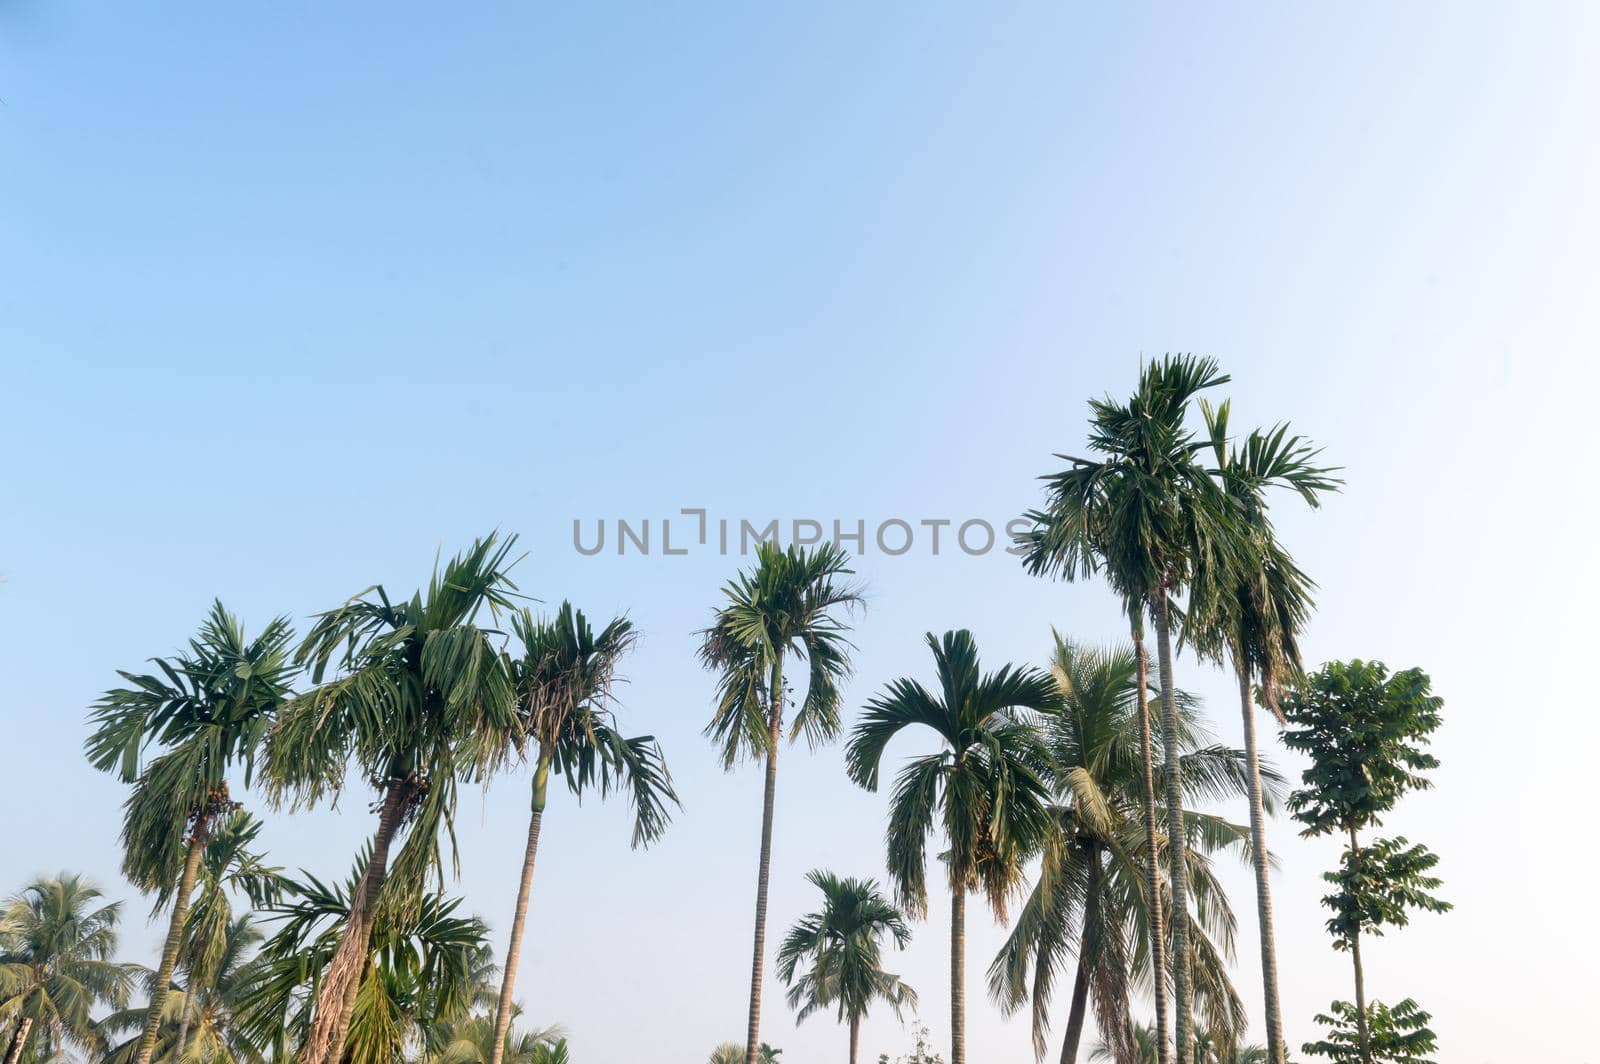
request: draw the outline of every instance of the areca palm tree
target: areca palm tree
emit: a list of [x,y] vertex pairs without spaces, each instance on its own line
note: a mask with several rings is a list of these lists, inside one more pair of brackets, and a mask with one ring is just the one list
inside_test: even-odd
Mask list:
[[[1076,960],[1072,996],[1060,1060],[1076,1060],[1089,1001],[1093,1000],[1099,1028],[1125,1060],[1137,1055],[1128,1011],[1133,985],[1156,977],[1144,930],[1154,909],[1145,874],[1150,862],[1142,823],[1143,773],[1136,653],[1128,648],[1100,650],[1080,646],[1057,636],[1050,668],[1060,707],[1042,717],[1041,728],[1049,754],[1046,775],[1056,802],[1051,809],[1059,828],[1045,851],[1040,877],[1006,943],[989,969],[991,993],[1007,1012],[1030,1004],[1036,1053],[1043,1056],[1055,983],[1070,959]],[[1184,812],[1191,888],[1203,900],[1194,932],[1197,979],[1202,1004],[1223,1030],[1237,1026],[1237,1000],[1224,965],[1232,950],[1232,912],[1205,855],[1244,841],[1245,828],[1191,809]],[[1191,699],[1180,695],[1180,773],[1188,802],[1239,796],[1245,790],[1245,753],[1209,744],[1199,728]],[[1268,767],[1266,775],[1276,794],[1282,779]]]
[[[458,916],[459,900],[428,893],[411,906],[381,905],[373,923],[368,952],[359,968],[355,1006],[348,1025],[343,1060],[349,1064],[398,1064],[407,1054],[440,1050],[453,1026],[467,1019],[494,973],[485,925],[478,918]],[[295,1044],[302,1044],[314,1027],[319,990],[342,945],[353,905],[364,885],[370,858],[363,857],[343,885],[328,885],[309,875],[304,882],[285,880],[286,901],[266,910],[282,926],[264,946],[237,1018],[246,1034],[271,1048],[272,1060],[286,1060]]]
[[790,931],[778,953],[780,975],[790,987],[789,1004],[798,1011],[797,1023],[822,1008],[835,1007],[838,1019],[849,1024],[849,1064],[857,1063],[861,1023],[874,1000],[884,1000],[900,1017],[903,1007],[916,1007],[916,993],[898,977],[882,968],[882,939],[888,934],[901,949],[910,941],[910,931],[901,913],[881,894],[875,881],[839,877],[822,870],[813,870],[806,878],[824,894],[824,908],[801,918]]
[[103,1038],[92,1017],[92,1010],[103,1003],[119,1008],[125,1003],[136,969],[113,961],[121,904],[103,902],[103,892],[79,876],[63,873],[57,878],[36,880],[6,902],[0,913],[0,1028],[9,1032],[4,1058],[5,1064],[17,1064],[29,1050],[42,1060],[67,1043],[91,1053],[103,1050]]
[[[139,889],[157,893],[157,909],[173,907],[155,978],[147,1025],[141,1037],[133,1064],[149,1064],[155,1048],[165,997],[174,971],[201,861],[216,821],[237,807],[229,795],[227,772],[241,765],[248,785],[259,744],[287,695],[296,669],[286,651],[293,634],[284,618],[273,620],[252,640],[237,620],[217,601],[185,654],[155,661],[159,674],[118,673],[132,686],[107,691],[92,711],[93,732],[85,745],[90,762],[101,771],[112,771],[135,786],[124,807],[124,872]],[[152,745],[160,752],[144,766],[140,763]]]
[[803,696],[790,727],[790,742],[804,735],[813,747],[838,736],[840,684],[850,672],[848,629],[838,614],[862,604],[861,593],[843,579],[851,574],[847,554],[828,542],[809,550],[792,545],[787,551],[768,541],[758,544],[756,565],[724,587],[725,602],[717,609],[711,626],[702,633],[701,662],[718,674],[717,707],[706,732],[722,747],[725,768],[730,769],[744,756],[766,761],[745,1063],[758,1064],[765,938],[778,757],[784,731],[784,710],[789,689],[800,686],[786,679],[785,667],[792,662],[803,662],[807,670]]
[[952,1064],[965,1064],[965,896],[981,890],[997,917],[1003,920],[1008,899],[1022,884],[1024,860],[1042,846],[1053,829],[1048,788],[1039,775],[1048,755],[1027,713],[1049,710],[1056,703],[1051,679],[1034,668],[1008,666],[983,674],[972,633],[962,630],[925,638],[935,658],[938,686],[934,691],[911,679],[896,680],[869,702],[847,748],[847,771],[858,784],[877,791],[885,747],[901,731],[916,724],[931,729],[941,741],[940,751],[912,759],[898,776],[891,801],[887,841],[889,870],[900,904],[917,916],[927,913],[926,846],[937,822],[949,844],[943,856],[951,899],[951,986]]
[[[1190,588],[1197,575],[1220,576],[1238,564],[1230,500],[1197,458],[1206,445],[1186,425],[1189,406],[1201,392],[1227,382],[1214,360],[1184,355],[1167,357],[1143,366],[1135,393],[1129,401],[1091,400],[1090,448],[1097,458],[1059,457],[1071,463],[1066,470],[1047,476],[1046,508],[1031,514],[1036,526],[1023,541],[1038,570],[1058,573],[1069,579],[1102,571],[1130,615],[1137,638],[1147,612],[1156,630],[1160,679],[1169,872],[1172,900],[1170,915],[1176,1051],[1180,1064],[1191,1062],[1193,984],[1177,743],[1178,716],[1174,669],[1175,598]],[[1158,1010],[1157,1027],[1163,1063],[1166,1059],[1165,1016]]]
[[[311,668],[315,688],[287,703],[267,739],[265,772],[277,798],[308,806],[338,793],[353,761],[379,793],[377,824],[361,883],[353,893],[337,947],[317,985],[310,1029],[298,1053],[299,1064],[332,1064],[343,1059],[346,1035],[369,960],[380,900],[397,910],[390,919],[403,921],[418,914],[428,873],[442,867],[439,832],[452,829],[458,781],[482,773],[494,762],[513,721],[512,688],[506,662],[479,618],[513,606],[508,557],[514,540],[489,535],[436,571],[427,589],[395,602],[379,584],[320,616],[296,652],[296,661]],[[403,832],[404,840],[390,868],[390,846]]]
[[1288,435],[1287,425],[1251,432],[1240,445],[1230,442],[1228,402],[1214,408],[1202,402],[1218,477],[1232,505],[1241,564],[1196,584],[1203,592],[1192,605],[1188,636],[1205,655],[1231,660],[1238,686],[1250,782],[1249,801],[1269,1064],[1284,1064],[1286,1058],[1277,970],[1253,696],[1258,684],[1262,702],[1282,725],[1285,719],[1277,701],[1280,691],[1302,673],[1299,636],[1311,612],[1314,584],[1278,541],[1268,515],[1267,490],[1277,485],[1296,491],[1307,504],[1318,507],[1321,493],[1339,489],[1332,469],[1316,465],[1317,448],[1301,437]]
[[[263,1064],[265,1045],[234,1022],[235,1011],[241,1006],[255,975],[252,953],[263,937],[249,912],[233,918],[214,943],[207,968],[192,974],[184,990],[172,990],[163,1000],[154,1059],[165,1064],[178,1064],[187,1059],[213,1064]],[[115,1012],[101,1023],[104,1030],[142,1032],[148,1025],[150,1007]],[[139,1038],[133,1038],[108,1052],[102,1064],[130,1064],[138,1052]]]
[[596,635],[582,612],[563,602],[554,620],[537,619],[526,609],[513,616],[513,627],[522,648],[509,665],[517,709],[511,741],[525,757],[528,743],[534,746],[535,765],[527,842],[497,1008],[490,1064],[502,1064],[513,1013],[513,995],[550,775],[561,776],[575,796],[597,785],[603,797],[615,789],[626,790],[635,814],[633,846],[647,845],[663,833],[670,817],[668,804],[678,802],[661,752],[652,735],[625,739],[615,725],[613,690],[618,662],[634,642],[635,630],[626,618],[615,618]]

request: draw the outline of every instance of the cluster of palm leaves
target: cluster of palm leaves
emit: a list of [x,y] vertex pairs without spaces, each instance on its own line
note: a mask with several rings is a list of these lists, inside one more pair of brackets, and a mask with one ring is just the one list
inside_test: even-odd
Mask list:
[[[112,960],[119,908],[70,875],[33,884],[9,904],[0,927],[0,1024],[8,1064],[48,1059],[68,1049],[121,1064],[248,1064],[293,1058],[301,1064],[533,1064],[566,1059],[566,1044],[551,1030],[518,1030],[515,988],[550,782],[629,799],[636,847],[660,838],[678,801],[658,743],[619,729],[616,674],[637,636],[626,617],[595,625],[570,603],[536,616],[511,582],[513,537],[488,536],[436,568],[428,587],[398,599],[376,584],[317,616],[302,639],[280,618],[252,637],[218,602],[184,652],[130,673],[93,708],[87,758],[128,785],[122,832],[124,873],[168,918],[164,947],[150,970]],[[1299,637],[1310,615],[1312,583],[1278,541],[1268,511],[1269,492],[1283,487],[1313,506],[1339,483],[1308,442],[1281,426],[1234,435],[1228,406],[1201,397],[1228,380],[1211,360],[1180,356],[1146,364],[1130,398],[1091,401],[1089,453],[1044,478],[1046,498],[1018,546],[1029,572],[1069,580],[1102,575],[1125,608],[1131,644],[1098,649],[1057,635],[1046,667],[1008,664],[986,671],[971,632],[927,633],[933,679],[899,678],[867,701],[848,738],[847,775],[870,792],[883,785],[888,746],[904,733],[930,736],[933,748],[889,770],[884,890],[874,880],[812,872],[824,905],[792,927],[776,957],[798,1019],[829,1011],[848,1029],[851,1062],[870,1006],[915,1009],[917,994],[885,966],[885,946],[907,944],[910,921],[928,915],[930,845],[950,901],[951,1064],[966,1064],[966,902],[975,893],[1010,932],[988,970],[988,992],[1004,1013],[1027,1011],[1037,1053],[1045,1053],[1063,989],[1062,1060],[1075,1061],[1090,1014],[1112,1060],[1188,1064],[1247,1057],[1244,1009],[1229,976],[1236,920],[1211,863],[1229,850],[1254,864],[1269,1063],[1285,1061],[1264,830],[1284,782],[1261,758],[1254,719],[1258,703],[1282,720],[1278,693],[1300,676]],[[699,650],[718,682],[709,733],[728,769],[747,759],[763,763],[764,781],[746,1042],[717,1052],[754,1064],[777,1055],[760,1037],[777,766],[784,742],[829,743],[843,732],[842,688],[852,669],[848,618],[863,601],[843,550],[766,544],[726,588]],[[499,966],[484,925],[444,892],[459,788],[525,763],[531,770],[530,818],[514,913]],[[355,780],[370,788],[373,833],[342,882],[283,874],[255,850],[260,825],[241,798],[292,811],[335,801]],[[1181,647],[1233,668],[1245,728],[1242,750],[1215,744],[1176,675]],[[1206,803],[1244,798],[1247,825],[1201,811]],[[1155,1025],[1135,1022],[1136,1003],[1149,994]]]

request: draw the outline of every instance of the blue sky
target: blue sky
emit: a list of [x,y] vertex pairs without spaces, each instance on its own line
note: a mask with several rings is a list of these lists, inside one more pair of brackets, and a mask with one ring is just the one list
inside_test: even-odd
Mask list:
[[[701,734],[712,685],[693,660],[694,638],[737,558],[577,555],[572,519],[660,518],[694,506],[734,519],[1005,519],[1037,501],[1036,477],[1082,443],[1086,398],[1129,388],[1141,355],[1194,350],[1223,360],[1240,424],[1290,419],[1347,469],[1348,490],[1317,515],[1280,505],[1279,526],[1322,588],[1309,654],[1423,665],[1448,703],[1437,790],[1410,801],[1393,826],[1438,850],[1454,911],[1372,944],[1369,984],[1380,998],[1422,1000],[1452,1061],[1583,1060],[1575,1038],[1595,932],[1562,912],[1600,868],[1569,830],[1596,725],[1580,673],[1592,576],[1592,395],[1600,320],[1597,13],[1585,4],[1296,7],[1041,5],[544,6],[99,4],[5,0],[0,18],[0,719],[7,742],[0,889],[56,868],[83,869],[129,899],[128,955],[148,959],[158,935],[116,872],[117,787],[80,760],[84,709],[121,669],[177,648],[218,594],[254,627],[280,612],[303,618],[376,581],[407,592],[445,552],[496,526],[523,536],[518,580],[529,595],[632,616],[645,637],[628,671],[627,719],[661,736],[687,808],[659,848],[630,854],[623,811],[558,799],[547,823],[519,992],[534,1021],[566,1024],[581,1061],[695,1060],[742,1030],[760,773],[723,774]],[[1109,593],[1030,580],[1006,556],[915,551],[859,560],[867,591],[851,707],[896,675],[927,673],[923,631],[971,626],[989,662],[1041,660],[1052,626],[1089,640],[1122,634]],[[836,748],[782,761],[771,924],[779,930],[813,905],[806,869],[882,875],[883,800],[849,786]],[[1317,902],[1333,848],[1295,839],[1281,823],[1276,887],[1290,1044],[1313,1036],[1312,1014],[1350,992],[1346,960],[1328,947]],[[521,775],[463,798],[461,894],[504,936],[528,808]],[[338,811],[271,818],[267,837],[280,864],[338,875],[372,826],[358,787]],[[969,1032],[977,1059],[1023,1059],[1027,1024],[998,1017],[977,979],[1002,934],[980,918],[970,937]],[[945,909],[937,899],[900,969],[919,988],[935,1040],[946,1038]],[[843,1052],[842,1033],[819,1017],[796,1030],[779,994],[768,992],[767,1037],[801,1062]],[[1207,698],[1220,736],[1239,733],[1225,676],[1186,660],[1180,680]],[[1249,876],[1228,870],[1240,916],[1238,985],[1257,1002]],[[910,1043],[890,1017],[875,1018],[863,1038],[868,1059]]]

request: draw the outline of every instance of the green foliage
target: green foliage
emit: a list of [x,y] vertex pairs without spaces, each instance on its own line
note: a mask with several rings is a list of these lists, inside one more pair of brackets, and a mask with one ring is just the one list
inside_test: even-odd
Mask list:
[[790,987],[789,1004],[798,1010],[797,1023],[825,1007],[834,1007],[839,1021],[856,1023],[865,1018],[873,1000],[888,1002],[898,1018],[905,1007],[916,1007],[917,994],[898,977],[882,969],[882,938],[888,934],[901,949],[909,943],[911,933],[901,913],[881,895],[876,881],[839,877],[822,870],[813,870],[806,878],[824,894],[824,908],[801,918],[790,931],[777,954],[779,974]]
[[[744,1064],[746,1057],[745,1046],[728,1041],[718,1046],[710,1056],[708,1064]],[[777,1058],[782,1054],[782,1050],[774,1048],[763,1042],[758,1047],[756,1059],[757,1064],[778,1064]]]
[[1378,823],[1405,792],[1430,786],[1422,773],[1437,766],[1437,760],[1424,749],[1439,723],[1442,700],[1432,695],[1428,676],[1415,668],[1391,675],[1382,663],[1359,661],[1329,663],[1287,694],[1283,707],[1290,725],[1282,737],[1286,745],[1311,757],[1312,764],[1303,775],[1305,787],[1292,793],[1289,805],[1307,836],[1362,829]]
[[0,912],[0,1030],[5,1030],[7,1044],[26,1023],[26,1042],[22,1049],[43,1060],[71,1045],[87,1053],[104,1052],[104,1035],[93,1019],[93,1011],[105,1004],[117,1009],[125,1005],[137,967],[112,961],[117,943],[121,903],[102,903],[103,892],[79,876],[63,873],[56,878],[36,880],[6,902]]
[[915,915],[926,912],[926,846],[937,822],[950,845],[943,858],[951,891],[983,891],[997,916],[1003,918],[1008,897],[1021,885],[1024,860],[1039,849],[1053,829],[1048,789],[1040,773],[1049,755],[1028,714],[1054,707],[1056,698],[1051,678],[1036,669],[1009,665],[984,675],[971,632],[963,630],[925,638],[934,656],[938,683],[936,692],[911,679],[896,680],[868,703],[846,750],[847,771],[858,784],[875,791],[879,784],[882,756],[889,742],[905,728],[922,725],[940,738],[940,751],[912,759],[898,776],[891,801],[887,843],[889,868],[900,904]]
[[840,685],[850,672],[848,628],[836,613],[862,605],[861,592],[841,579],[852,574],[848,555],[831,543],[781,550],[773,541],[758,543],[756,565],[739,575],[724,588],[725,603],[717,610],[712,626],[701,633],[700,661],[718,674],[717,708],[705,732],[722,748],[725,767],[731,768],[743,757],[763,758],[771,744],[772,713],[782,711],[769,703],[773,689],[783,682],[786,659],[805,660],[808,670],[804,696],[791,726],[791,742],[803,734],[813,747],[838,736]]
[[[894,1059],[893,1064],[944,1064],[944,1058],[932,1048],[929,1029],[924,1025],[919,1024],[914,1031],[914,1044],[910,1052]],[[890,1064],[890,1059],[887,1054],[880,1054],[878,1064]]]
[[1350,939],[1358,934],[1382,935],[1384,926],[1404,927],[1409,921],[1408,909],[1419,909],[1440,913],[1450,910],[1452,905],[1431,895],[1441,885],[1441,880],[1427,874],[1440,860],[1422,845],[1411,845],[1404,837],[1375,840],[1358,849],[1348,849],[1343,853],[1340,870],[1323,874],[1325,879],[1340,889],[1323,898],[1323,904],[1336,913],[1326,924],[1330,933],[1335,936],[1335,949],[1347,949]]
[[[169,900],[191,836],[202,837],[216,819],[234,807],[227,794],[226,771],[241,764],[248,785],[257,751],[287,694],[296,671],[286,648],[294,635],[285,619],[272,620],[255,639],[248,639],[237,619],[217,601],[185,653],[155,660],[156,674],[119,673],[131,686],[107,691],[91,712],[92,733],[84,746],[91,764],[136,785],[126,804],[123,832],[125,874],[142,890],[156,890],[158,909]],[[150,746],[161,752],[146,765],[142,759]]]
[[[1378,1001],[1369,1003],[1367,1014],[1372,1059],[1375,1064],[1437,1064],[1429,1055],[1437,1051],[1436,1035],[1427,1026],[1432,1017],[1408,997],[1391,1008]],[[1326,1058],[1334,1064],[1360,1064],[1362,1057],[1359,1041],[1356,1005],[1345,1001],[1334,1001],[1331,1006],[1331,1014],[1319,1014],[1315,1020],[1330,1027],[1325,1039],[1304,1044],[1301,1049],[1309,1055]]]

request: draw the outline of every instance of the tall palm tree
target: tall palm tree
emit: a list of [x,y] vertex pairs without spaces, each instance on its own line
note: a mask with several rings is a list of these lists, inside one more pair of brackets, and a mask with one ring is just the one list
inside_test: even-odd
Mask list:
[[[468,1018],[474,1005],[486,997],[484,983],[494,975],[485,925],[479,919],[456,914],[461,901],[430,892],[412,905],[381,905],[373,921],[368,953],[358,968],[357,1000],[348,1025],[344,1054],[345,1064],[392,1064],[408,1055],[439,1050],[453,1027]],[[343,885],[328,885],[313,877],[283,883],[288,900],[266,910],[281,926],[264,947],[237,1019],[248,1036],[270,1046],[272,1060],[287,1060],[295,1043],[303,1044],[315,1025],[318,992],[341,948],[352,909],[364,885],[370,858],[364,855]]]
[[563,602],[554,620],[537,619],[525,608],[512,618],[522,652],[509,664],[517,707],[510,742],[525,755],[529,741],[535,749],[530,821],[518,894],[497,1007],[490,1064],[502,1064],[514,1008],[513,996],[550,774],[562,777],[575,796],[596,785],[604,797],[614,788],[626,790],[635,814],[633,846],[647,845],[663,833],[670,817],[668,803],[678,803],[661,752],[652,735],[625,739],[617,729],[612,707],[617,664],[634,642],[635,630],[626,618],[614,619],[596,635],[582,612]]
[[[155,1058],[161,1064],[179,1064],[189,1058],[209,1064],[264,1064],[266,1046],[234,1022],[234,1014],[243,1001],[255,975],[252,953],[263,937],[249,912],[233,918],[218,938],[208,968],[192,973],[184,990],[172,990],[163,1000]],[[113,1013],[101,1022],[106,1031],[142,1031],[148,1024],[150,1006]],[[102,1064],[131,1064],[138,1050],[139,1038],[134,1038],[110,1050]]]
[[1254,707],[1254,692],[1258,683],[1263,702],[1282,726],[1285,721],[1277,699],[1280,691],[1303,672],[1298,638],[1311,612],[1314,584],[1278,541],[1268,515],[1267,490],[1275,486],[1291,489],[1313,508],[1319,505],[1321,493],[1339,489],[1331,468],[1316,465],[1317,449],[1301,437],[1288,435],[1287,425],[1251,432],[1240,445],[1229,441],[1229,402],[1214,408],[1202,402],[1218,477],[1233,506],[1233,519],[1242,563],[1211,579],[1197,580],[1198,595],[1190,610],[1189,637],[1206,656],[1230,659],[1237,680],[1249,773],[1249,801],[1269,1064],[1285,1064],[1286,1054],[1278,980]]
[[934,692],[912,679],[897,679],[867,705],[846,750],[850,777],[869,790],[878,790],[884,748],[903,729],[918,724],[933,730],[942,742],[940,751],[911,760],[899,774],[891,801],[887,841],[889,870],[900,904],[917,916],[927,913],[926,848],[937,818],[949,845],[943,856],[951,898],[951,986],[952,1064],[965,1064],[965,901],[967,893],[981,889],[998,919],[1003,919],[1008,899],[1022,884],[1024,861],[1044,844],[1052,829],[1048,788],[1038,773],[1049,756],[1027,714],[1055,705],[1054,685],[1037,669],[1007,665],[992,673],[982,674],[974,639],[968,630],[925,636],[935,660],[939,688]]
[[904,1007],[916,1007],[916,993],[898,977],[882,968],[882,939],[888,934],[901,949],[910,941],[910,931],[901,913],[881,894],[875,881],[840,877],[823,870],[813,870],[806,878],[824,894],[824,908],[801,918],[790,931],[778,953],[780,975],[790,987],[789,1004],[798,1011],[797,1023],[821,1008],[835,1007],[838,1018],[849,1025],[849,1063],[857,1064],[860,1027],[874,999],[885,1001],[899,1018]]
[[[1080,646],[1057,635],[1050,669],[1060,708],[1041,717],[1041,728],[1049,754],[1046,775],[1054,796],[1058,831],[1044,853],[1040,877],[1006,943],[989,969],[991,993],[1007,1012],[1030,1003],[1036,1054],[1043,1055],[1054,986],[1069,958],[1075,958],[1075,977],[1061,1061],[1075,1061],[1091,996],[1100,1029],[1126,1060],[1135,1054],[1129,1010],[1131,987],[1155,975],[1143,930],[1155,909],[1144,872],[1150,865],[1141,818],[1143,783],[1136,654],[1129,648],[1098,650]],[[1222,962],[1232,955],[1232,912],[1205,855],[1244,841],[1245,828],[1191,809],[1185,811],[1190,883],[1203,902],[1194,932],[1197,979],[1206,1013],[1216,1015],[1220,1030],[1235,1026],[1237,998]],[[1191,700],[1180,695],[1180,772],[1188,802],[1242,795],[1246,770],[1244,752],[1207,744]],[[1265,770],[1276,795],[1282,780],[1270,767]]]
[[[343,1059],[345,1039],[367,964],[380,899],[399,909],[396,920],[416,916],[428,873],[441,867],[440,830],[452,829],[458,782],[487,770],[500,753],[499,742],[512,726],[512,689],[506,662],[479,617],[513,607],[508,558],[514,539],[489,535],[435,571],[427,590],[393,602],[380,584],[319,616],[296,653],[296,662],[311,666],[314,689],[288,702],[267,739],[265,773],[276,797],[307,806],[339,793],[352,760],[379,792],[378,821],[360,887],[354,892],[337,948],[318,984],[309,1033],[298,1053],[299,1064],[333,1064]],[[390,869],[390,845],[404,832],[404,841]]]
[[[1176,597],[1188,590],[1197,574],[1219,576],[1237,564],[1230,501],[1197,458],[1205,446],[1186,425],[1189,406],[1201,392],[1227,382],[1214,360],[1184,355],[1167,357],[1143,366],[1134,396],[1124,403],[1108,398],[1091,401],[1090,449],[1098,456],[1092,459],[1058,455],[1071,465],[1047,478],[1047,506],[1033,514],[1037,526],[1024,542],[1044,570],[1070,577],[1101,571],[1123,601],[1138,634],[1147,611],[1156,630],[1160,679],[1170,893],[1170,930],[1177,1060],[1191,1062],[1193,979],[1183,833],[1177,745],[1178,712],[1173,664]],[[1158,1042],[1165,1047],[1164,1017],[1158,1012]]]
[[805,692],[790,728],[791,743],[803,734],[813,747],[838,736],[840,684],[850,673],[848,629],[838,614],[862,604],[861,593],[843,579],[851,574],[846,553],[826,542],[810,550],[794,546],[784,550],[769,541],[758,544],[754,569],[739,575],[724,588],[725,599],[703,636],[699,659],[718,674],[717,707],[706,732],[722,747],[725,768],[731,769],[743,756],[766,760],[745,1063],[757,1064],[761,1046],[759,1039],[767,909],[778,759],[784,728],[786,665],[791,661],[803,662],[807,669]]
[[68,1043],[92,1054],[103,1050],[103,1038],[92,1017],[92,1010],[103,1003],[119,1008],[125,1003],[136,968],[114,962],[121,903],[103,903],[102,891],[76,875],[63,873],[56,878],[35,880],[0,908],[0,1029],[10,1029],[4,1057],[5,1064],[18,1064],[26,1051],[42,1042],[45,1051],[35,1053],[39,1060]]
[[[226,773],[241,764],[248,784],[258,746],[288,694],[296,669],[286,651],[293,634],[284,618],[274,620],[250,640],[237,620],[217,601],[186,652],[169,659],[154,659],[160,675],[118,672],[132,686],[108,691],[92,710],[93,731],[85,746],[90,761],[99,770],[116,772],[135,787],[126,803],[122,834],[125,875],[142,890],[157,892],[157,910],[171,903],[172,911],[156,975],[147,1022],[133,1064],[150,1064],[200,865],[215,823],[238,806],[230,797]],[[141,761],[151,745],[160,751],[141,771]]]

